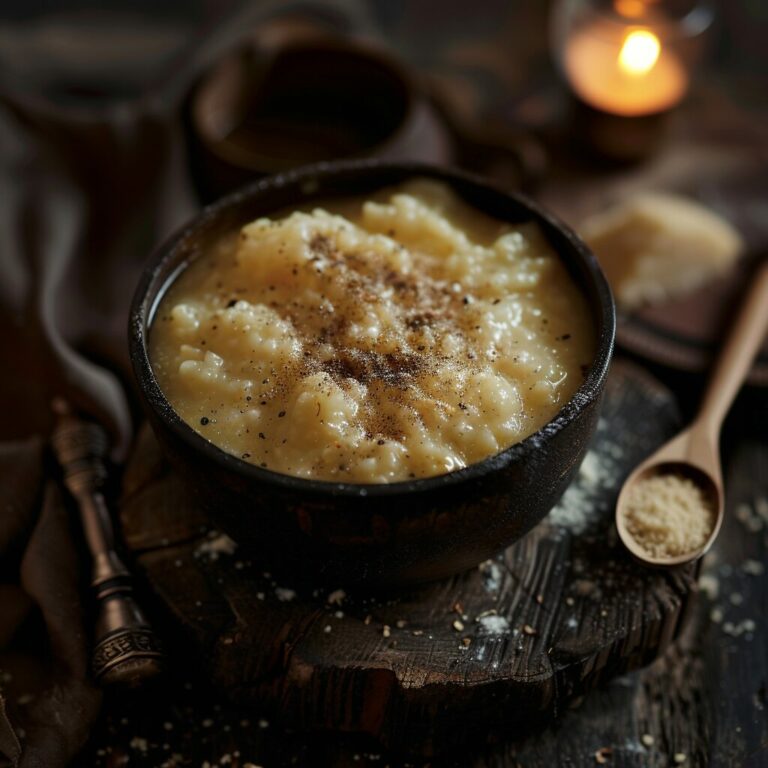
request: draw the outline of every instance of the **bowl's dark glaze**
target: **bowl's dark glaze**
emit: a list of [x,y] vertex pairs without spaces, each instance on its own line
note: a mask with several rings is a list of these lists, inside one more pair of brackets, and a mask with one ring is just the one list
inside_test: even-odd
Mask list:
[[[323,163],[264,179],[210,206],[156,251],[141,277],[131,309],[129,337],[131,359],[147,415],[166,453],[208,506],[212,519],[244,548],[260,553],[271,566],[331,583],[362,580],[389,584],[413,582],[441,577],[475,565],[526,533],[547,514],[567,487],[584,454],[594,430],[614,341],[615,321],[612,295],[593,255],[568,228],[524,198],[498,190],[480,179],[452,170],[416,164],[385,164],[369,161]],[[225,233],[257,217],[319,197],[361,195],[417,176],[428,177],[445,182],[469,203],[491,215],[510,222],[536,220],[588,298],[593,311],[597,341],[595,357],[580,388],[554,419],[528,438],[493,457],[448,475],[383,485],[339,484],[291,477],[254,466],[215,447],[180,419],[164,396],[152,372],[147,349],[148,332],[156,306],[173,277]]]
[[323,37],[289,40],[273,48],[258,45],[255,41],[246,42],[214,63],[192,88],[183,111],[189,146],[188,158],[197,190],[204,202],[212,200],[259,177],[329,158],[372,158],[389,161],[419,160],[437,163],[447,162],[452,152],[450,137],[432,107],[407,70],[387,53],[367,43]]

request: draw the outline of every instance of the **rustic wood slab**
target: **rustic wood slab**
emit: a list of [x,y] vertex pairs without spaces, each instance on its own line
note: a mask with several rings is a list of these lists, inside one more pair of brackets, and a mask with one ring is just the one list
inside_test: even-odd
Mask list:
[[169,646],[185,650],[178,658],[194,659],[199,674],[237,703],[269,706],[288,722],[303,728],[369,733],[388,745],[428,754],[456,743],[469,731],[502,732],[507,736],[563,711],[573,699],[599,683],[656,659],[680,631],[695,584],[695,568],[688,567],[672,572],[650,572],[633,563],[618,545],[612,522],[613,504],[622,479],[639,460],[676,431],[679,419],[672,395],[639,368],[617,362],[609,380],[600,427],[580,475],[546,521],[495,559],[459,576],[393,596],[321,592],[299,593],[285,576],[278,583],[225,537],[208,530],[205,515],[163,459],[149,431],[143,434],[126,473],[121,514],[126,545],[159,600]]

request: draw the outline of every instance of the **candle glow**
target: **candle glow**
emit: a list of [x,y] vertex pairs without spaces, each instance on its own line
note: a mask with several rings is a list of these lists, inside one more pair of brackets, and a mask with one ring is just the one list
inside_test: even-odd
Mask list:
[[619,65],[623,71],[631,75],[643,75],[652,69],[658,60],[661,49],[659,38],[648,30],[637,30],[630,33],[623,44],[618,59]]
[[627,116],[651,114],[669,109],[681,100],[688,88],[688,76],[682,60],[670,46],[663,46],[660,37],[653,31],[633,25],[618,31],[614,23],[598,21],[574,31],[566,43],[564,58],[565,72],[574,91],[587,104],[610,113]]

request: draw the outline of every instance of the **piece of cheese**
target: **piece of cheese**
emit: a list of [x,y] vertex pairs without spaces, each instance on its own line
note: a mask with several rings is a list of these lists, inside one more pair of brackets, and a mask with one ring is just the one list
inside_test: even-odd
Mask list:
[[679,196],[662,193],[644,193],[631,198],[582,222],[581,234],[599,260],[621,309],[631,310],[650,303],[658,303],[691,291],[729,270],[735,262],[743,246],[742,238],[729,222],[700,204]]

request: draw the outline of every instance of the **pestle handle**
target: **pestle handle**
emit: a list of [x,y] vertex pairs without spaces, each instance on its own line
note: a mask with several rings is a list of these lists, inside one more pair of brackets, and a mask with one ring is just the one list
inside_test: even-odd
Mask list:
[[61,468],[65,485],[76,502],[85,537],[92,559],[92,586],[97,604],[97,617],[92,658],[92,673],[101,684],[137,687],[158,675],[162,668],[162,652],[160,644],[143,612],[134,597],[132,577],[116,551],[114,529],[111,516],[101,489],[107,477],[106,459],[109,447],[106,433],[100,425],[76,416],[65,401],[57,398],[52,405],[57,418],[51,438],[51,446]]

